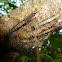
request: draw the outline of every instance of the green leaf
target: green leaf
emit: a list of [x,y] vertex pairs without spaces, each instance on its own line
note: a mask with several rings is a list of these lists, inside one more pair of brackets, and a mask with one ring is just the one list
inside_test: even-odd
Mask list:
[[51,37],[49,38],[51,45],[53,45],[55,47],[62,48],[62,35],[60,34],[54,34],[56,35],[51,35]]
[[0,0],[1,1],[9,1],[7,0]]
[[17,2],[14,1],[11,3],[15,4]]
[[55,59],[50,62],[62,62],[62,59]]
[[2,8],[2,5],[0,5],[0,8]]
[[23,60],[21,61],[24,62],[26,60],[30,60],[30,58],[26,56],[22,56],[19,60]]
[[31,62],[35,62],[35,51],[34,50],[32,51]]
[[46,58],[44,59],[48,60],[48,62],[52,61],[54,59],[52,57],[46,54],[40,54],[40,58]]
[[20,1],[23,3],[23,0]]
[[40,57],[51,58],[52,60],[52,57],[46,54],[40,54]]

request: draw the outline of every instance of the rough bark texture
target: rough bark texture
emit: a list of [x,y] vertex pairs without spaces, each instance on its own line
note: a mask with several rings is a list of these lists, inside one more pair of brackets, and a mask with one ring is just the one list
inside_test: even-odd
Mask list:
[[23,5],[9,13],[7,14],[9,15],[4,15],[1,20],[0,23],[0,43],[8,47],[9,48],[20,49],[23,45],[23,47],[27,47],[28,48],[29,46],[36,45],[34,46],[42,45],[43,42],[41,41],[43,41],[49,37],[51,33],[52,34],[53,32],[53,34],[55,33],[57,29],[61,29],[62,25],[62,0],[30,0],[26,2],[23,4]]

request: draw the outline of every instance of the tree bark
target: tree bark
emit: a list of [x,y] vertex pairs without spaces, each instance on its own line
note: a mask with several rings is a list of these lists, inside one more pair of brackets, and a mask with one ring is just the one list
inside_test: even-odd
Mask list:
[[[0,45],[2,45],[6,47],[7,48],[18,50],[20,50],[25,47],[25,48],[29,48],[33,45],[37,46],[36,47],[40,45],[42,45],[43,41],[46,39],[52,34],[56,33],[56,31],[62,28],[62,0],[29,0],[26,2],[18,8],[17,8],[9,13],[7,14],[9,15],[5,15],[1,18],[0,23]],[[37,56],[36,55],[37,59],[37,62],[41,62],[39,61],[39,57],[38,48],[36,48]],[[35,37],[36,37],[38,41],[35,41]]]
[[[42,45],[43,42],[41,41],[43,41],[49,37],[51,33],[52,34],[53,32],[53,34],[55,33],[57,29],[61,29],[62,27],[62,0],[30,0],[26,2],[24,4],[18,8],[14,10],[9,13],[7,14],[9,15],[5,15],[1,18],[0,25],[0,44],[1,44],[9,48],[20,49],[22,47],[27,47],[28,49],[28,45],[31,46],[36,44],[38,45]],[[35,37],[36,36],[39,41],[38,42],[34,41]]]

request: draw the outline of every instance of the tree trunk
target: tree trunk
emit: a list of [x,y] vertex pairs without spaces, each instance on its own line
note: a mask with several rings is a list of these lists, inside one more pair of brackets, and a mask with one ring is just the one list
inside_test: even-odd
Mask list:
[[[36,44],[37,46],[42,45],[43,42],[41,41],[43,41],[49,37],[51,33],[52,34],[53,34],[58,30],[62,28],[62,0],[30,0],[26,2],[24,4],[18,8],[14,10],[9,13],[7,14],[9,15],[5,15],[1,18],[0,25],[0,44],[1,44],[9,48],[20,50],[22,47],[27,47],[27,48],[31,46]],[[37,37],[38,41],[39,42],[34,41],[35,37]]]
[[[7,14],[9,15],[5,15],[1,18],[0,23],[0,45],[2,45],[6,47],[7,48],[18,50],[20,50],[23,48],[21,47],[29,48],[33,45],[37,46],[36,47],[40,45],[42,45],[43,41],[48,38],[51,34],[53,34],[58,30],[62,28],[62,0],[30,0],[26,2],[24,4],[18,8],[14,10],[9,13]],[[39,56],[35,56],[38,58],[37,60],[37,62],[39,62],[41,61],[38,61],[39,59]],[[38,41],[35,41],[36,37]]]

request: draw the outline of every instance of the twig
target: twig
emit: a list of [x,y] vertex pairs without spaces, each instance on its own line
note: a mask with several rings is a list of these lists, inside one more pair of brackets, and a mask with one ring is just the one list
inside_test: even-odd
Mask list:
[[36,62],[40,62],[39,50],[39,49],[36,45],[35,50],[36,55],[35,53],[36,57]]

